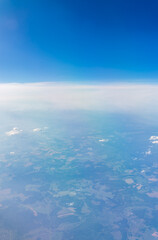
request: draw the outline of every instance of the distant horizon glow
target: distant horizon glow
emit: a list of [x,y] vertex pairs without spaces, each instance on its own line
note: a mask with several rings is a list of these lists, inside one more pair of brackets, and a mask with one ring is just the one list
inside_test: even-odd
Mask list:
[[49,83],[42,82],[44,83],[30,83],[22,84],[16,83],[4,84],[0,84],[0,108],[8,109],[13,110],[33,109],[50,110],[82,110],[115,112],[130,113],[139,115],[146,116],[153,114],[157,115],[158,103],[157,99],[158,93],[158,85],[154,84],[104,84],[100,85],[86,84],[74,84],[55,83],[47,82]]

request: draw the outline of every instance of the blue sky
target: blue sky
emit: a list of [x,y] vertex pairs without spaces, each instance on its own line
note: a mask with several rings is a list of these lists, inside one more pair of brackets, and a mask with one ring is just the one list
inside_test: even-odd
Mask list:
[[0,82],[28,82],[51,81],[102,81],[106,82],[121,81],[148,82],[156,82],[158,78],[158,16],[157,12],[158,6],[158,0],[147,0],[112,0],[108,1],[104,0],[83,0],[55,0],[51,1],[45,0],[0,0]]

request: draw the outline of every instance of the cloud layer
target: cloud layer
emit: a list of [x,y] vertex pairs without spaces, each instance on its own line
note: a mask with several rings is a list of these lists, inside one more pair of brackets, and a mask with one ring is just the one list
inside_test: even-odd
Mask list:
[[68,109],[75,110],[73,109],[90,110],[99,110],[113,112],[128,112],[140,114],[141,113],[148,113],[146,114],[158,112],[158,103],[157,99],[158,93],[158,85],[139,85],[135,84],[105,85],[85,85],[46,83],[37,83],[35,84],[0,84],[0,108],[9,107],[13,109],[58,109]]

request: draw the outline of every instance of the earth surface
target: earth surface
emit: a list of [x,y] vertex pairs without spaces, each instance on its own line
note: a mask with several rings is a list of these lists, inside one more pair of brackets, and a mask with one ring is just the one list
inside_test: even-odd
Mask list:
[[158,238],[158,139],[158,131],[157,124],[151,124],[131,114],[107,113],[102,111],[70,110],[51,111],[43,110],[28,110],[6,111],[1,108],[0,141],[0,240],[7,240],[114,240],[137,240],[150,240]]

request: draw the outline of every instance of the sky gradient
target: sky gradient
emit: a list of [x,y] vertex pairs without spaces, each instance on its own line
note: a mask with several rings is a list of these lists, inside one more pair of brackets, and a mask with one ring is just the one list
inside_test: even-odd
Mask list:
[[55,0],[51,1],[33,0],[0,0],[0,82],[22,82],[59,81],[86,82],[90,81],[113,82],[127,81],[134,82],[157,82],[158,78],[158,25],[158,13],[157,15],[158,4],[157,0],[148,1],[144,0],[118,0],[105,1],[101,0],[95,1],[91,0]]

